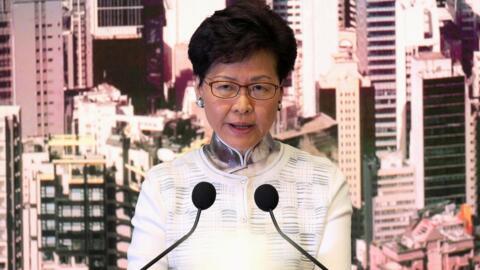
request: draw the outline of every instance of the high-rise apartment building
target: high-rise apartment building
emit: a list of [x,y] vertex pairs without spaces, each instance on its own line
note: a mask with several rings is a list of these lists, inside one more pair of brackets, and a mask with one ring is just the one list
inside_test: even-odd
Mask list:
[[11,5],[10,1],[3,1],[0,4],[0,105],[10,105],[13,103],[13,99],[12,68],[13,68],[12,61],[12,34]]
[[[102,155],[106,154],[106,142],[111,134],[115,132],[119,115],[124,117],[133,116],[133,107],[129,99],[126,95],[121,95],[120,91],[111,85],[105,84],[101,84],[87,92],[82,93],[74,98],[74,109],[72,115],[71,129],[74,134],[82,136],[82,138],[90,138],[93,144],[85,144],[79,145],[79,152],[83,154],[97,154]],[[123,130],[118,131],[123,133]]]
[[377,194],[373,199],[373,240],[379,242],[390,241],[402,235],[410,224],[416,211],[415,197],[415,180],[414,173],[415,169],[413,165],[409,164],[404,160],[401,152],[397,151],[398,152],[386,153],[380,156],[381,166],[377,173]]
[[121,168],[114,171],[112,176],[106,184],[106,193],[107,225],[109,232],[107,240],[110,244],[107,249],[107,258],[110,269],[126,269],[127,263],[127,252],[130,242],[132,234],[131,218],[133,217],[136,204],[141,184],[145,179],[146,171],[153,166],[153,158],[149,152],[135,144],[127,137],[123,136],[112,136],[106,144],[109,150],[106,159],[108,168]]
[[91,34],[93,35],[95,39],[112,39],[141,38],[142,16],[143,5],[141,0],[120,1],[110,0],[94,0],[92,1],[87,1],[88,7],[87,9],[90,13]]
[[[40,183],[46,179],[53,179],[53,166],[48,163],[49,159],[48,153],[40,146],[43,142],[43,138],[39,137],[40,143],[30,139],[23,142],[24,150],[22,156],[22,192],[22,229],[23,251],[22,257],[23,263],[23,269],[27,270],[42,269],[43,263],[42,254],[40,250],[42,241],[41,234],[42,227],[46,226],[47,223],[38,221],[40,213]],[[54,226],[50,222],[49,226]]]
[[369,144],[373,145],[373,133],[372,126],[369,127],[373,121],[373,90],[369,80],[361,76],[358,72],[358,62],[351,58],[349,53],[336,55],[336,62],[333,66],[332,70],[323,78],[319,82],[319,101],[320,111],[334,118],[338,124],[338,163],[341,170],[344,174],[348,183],[352,202],[356,208],[361,208],[362,204],[362,159],[366,156],[373,155],[373,148]]
[[137,110],[137,112],[146,113],[149,107],[147,104],[147,81],[145,50],[145,44],[142,39],[143,19],[142,17],[144,8],[141,0],[124,1],[102,0],[85,1],[90,15],[90,31],[93,41],[93,81],[94,85],[98,85],[102,83],[107,82],[113,85],[133,98],[133,103]]
[[180,0],[170,1],[164,1],[165,7],[166,25],[164,29],[164,36],[166,61],[165,66],[165,82],[169,82],[173,87],[173,92],[175,96],[175,106],[178,108],[182,107],[185,90],[188,87],[189,81],[193,80],[193,73],[191,64],[188,58],[188,45],[190,38],[196,29],[204,19],[211,15],[217,10],[223,9],[227,4],[225,0],[210,0],[207,6],[204,2],[198,1]]
[[338,0],[338,11],[339,25],[340,29],[351,28],[355,28],[356,24],[356,1],[354,0]]
[[473,0],[447,0],[446,5],[454,20],[454,22],[460,29],[460,35],[462,42],[462,66],[467,76],[471,76],[471,70],[473,63],[473,53],[479,49],[480,27],[480,2]]
[[446,58],[439,53],[422,53],[412,61],[412,99],[411,103],[412,121],[411,137],[410,148],[410,158],[416,169],[417,208],[422,208],[426,205],[434,204],[440,201],[447,200],[458,204],[468,202],[466,195],[467,191],[466,166],[466,150],[474,142],[466,142],[466,120],[465,109],[467,89],[464,73],[458,65],[452,65],[451,59]]
[[407,121],[410,81],[410,66],[411,58],[420,52],[440,51],[439,26],[435,0],[416,1],[372,0],[362,0],[357,2],[357,17],[358,53],[361,71],[369,76],[375,88],[376,94],[375,122],[376,128],[376,152],[400,150],[406,153],[407,136],[408,130]]
[[93,86],[92,46],[92,37],[90,33],[91,24],[89,22],[91,14],[87,12],[87,4],[85,0],[77,1],[73,0],[64,1],[63,26],[64,57],[65,77],[65,87],[68,89],[85,89]]
[[369,76],[375,88],[375,133],[376,147],[377,151],[395,150],[396,146],[396,131],[397,131],[395,114],[396,110],[396,88],[395,83],[396,69],[396,44],[395,40],[396,26],[395,13],[395,0],[386,0],[382,1],[370,0],[361,0],[357,2],[357,32],[358,48],[357,53],[360,63],[360,71],[364,74]]
[[315,115],[319,112],[318,103],[318,95],[315,85],[322,75],[326,75],[334,62],[333,54],[337,53],[339,36],[338,17],[338,3],[335,1],[312,1],[290,0],[274,0],[272,4],[273,10],[285,19],[294,32],[297,43],[297,58],[292,76],[292,82],[291,89],[286,90],[287,97],[292,94],[297,100],[297,106],[299,109],[299,114],[304,117],[311,117]]
[[467,143],[466,148],[466,198],[467,200],[474,210],[474,213],[478,213],[480,206],[480,202],[478,197],[480,193],[480,186],[477,182],[480,177],[480,123],[479,119],[480,115],[480,52],[476,51],[474,55],[472,71],[472,75],[470,79],[470,83],[468,91],[466,106],[466,142],[474,142],[472,143]]
[[169,1],[159,1],[151,0],[147,1],[135,0],[129,1],[95,0],[86,2],[90,23],[90,30],[93,40],[93,81],[95,85],[107,82],[113,85],[131,97],[137,113],[153,112],[156,108],[164,106],[164,86],[165,78],[163,58],[164,58],[163,31],[166,22],[164,6]]
[[164,65],[164,56],[165,54],[163,40],[163,29],[166,24],[164,4],[163,1],[153,0],[148,1],[143,1],[144,7],[142,17],[143,15],[143,37],[145,44],[146,78],[147,82],[148,92],[151,93],[148,98],[148,103],[150,106],[149,112],[154,112],[156,108],[163,108],[167,107],[164,85],[165,80]]
[[396,77],[396,107],[395,111],[396,119],[396,148],[402,152],[408,158],[408,143],[410,139],[408,133],[410,129],[410,125],[409,121],[410,117],[409,113],[411,97],[411,65],[412,59],[420,53],[425,52],[440,52],[440,35],[439,14],[434,0],[425,0],[412,2],[403,1],[396,5],[396,65],[395,69]]
[[72,261],[88,265],[90,269],[105,269],[108,263],[105,255],[106,243],[105,192],[105,184],[110,176],[105,167],[105,161],[102,157],[90,156],[79,156],[75,149],[74,137],[54,136],[48,141],[50,161],[53,170],[51,175],[44,175],[39,183],[40,193],[40,203],[39,219],[41,223],[41,238],[40,249],[43,261],[53,261],[57,255],[61,264],[68,264]]
[[19,106],[0,106],[0,269],[23,269],[22,254],[22,227],[23,225],[21,207],[22,182],[21,165],[21,114]]
[[131,237],[132,229],[130,221],[132,217],[140,186],[144,179],[146,171],[152,166],[154,159],[151,154],[156,152],[147,150],[144,145],[139,148],[138,143],[130,143],[130,138],[114,135],[106,142],[107,154],[103,156],[94,155],[80,152],[80,145],[92,143],[80,135],[56,135],[45,144],[42,139],[25,143],[27,153],[23,153],[24,173],[22,196],[22,212],[23,253],[20,257],[26,267],[17,269],[35,270],[39,269],[52,270],[127,269],[127,252]]
[[63,133],[64,129],[63,113],[64,109],[64,93],[63,42],[62,36],[63,18],[61,0],[43,1],[13,1],[12,6],[12,28],[14,56],[14,103],[22,108],[22,117],[27,120],[22,122],[22,136],[46,136],[50,134]]

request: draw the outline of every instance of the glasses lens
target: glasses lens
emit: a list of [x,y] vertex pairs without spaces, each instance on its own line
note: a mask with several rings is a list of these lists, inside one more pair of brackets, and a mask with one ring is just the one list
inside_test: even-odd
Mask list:
[[249,88],[250,96],[256,99],[260,99],[261,100],[265,99],[269,99],[273,97],[275,95],[276,87],[275,85],[267,83],[256,83],[258,84],[253,84],[249,86]]
[[212,93],[215,96],[222,98],[231,98],[236,96],[238,92],[239,88],[239,86],[234,83],[230,82],[224,82],[218,81],[220,82],[215,82],[211,83],[211,87]]

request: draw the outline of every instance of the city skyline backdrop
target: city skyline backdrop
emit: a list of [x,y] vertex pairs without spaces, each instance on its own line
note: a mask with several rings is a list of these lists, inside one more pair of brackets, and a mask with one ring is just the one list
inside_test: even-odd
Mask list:
[[[235,0],[3,0],[0,6],[0,269],[127,269],[126,255],[132,231],[130,222],[141,185],[149,168],[208,142],[212,132],[201,109],[195,105],[195,83],[187,52],[189,38],[203,19]],[[480,0],[263,0],[289,23],[297,39],[298,55],[294,70],[284,85],[283,106],[271,131],[275,138],[313,154],[327,156],[339,165],[348,182],[354,211],[352,222],[352,269],[480,269],[479,184],[480,125],[478,118],[480,107]]]

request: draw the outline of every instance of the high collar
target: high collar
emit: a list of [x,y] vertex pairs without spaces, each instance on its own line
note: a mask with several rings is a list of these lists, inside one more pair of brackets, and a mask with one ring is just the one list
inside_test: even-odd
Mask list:
[[214,166],[219,169],[228,173],[232,173],[243,169],[254,163],[265,159],[274,152],[279,151],[279,147],[272,138],[270,134],[268,134],[256,145],[248,150],[242,155],[240,151],[230,146],[223,141],[214,133],[210,142],[210,144],[204,146],[203,150],[205,154]]

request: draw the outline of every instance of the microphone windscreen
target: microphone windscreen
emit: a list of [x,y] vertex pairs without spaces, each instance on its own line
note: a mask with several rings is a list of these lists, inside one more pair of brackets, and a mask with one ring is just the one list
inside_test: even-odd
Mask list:
[[263,184],[257,188],[254,194],[254,199],[257,206],[262,210],[268,212],[275,209],[278,204],[279,198],[278,192],[277,191],[272,185],[268,184]]
[[214,186],[210,183],[206,182],[199,182],[194,188],[192,192],[192,199],[193,203],[197,209],[204,210],[210,207],[214,202],[216,198],[216,190]]

